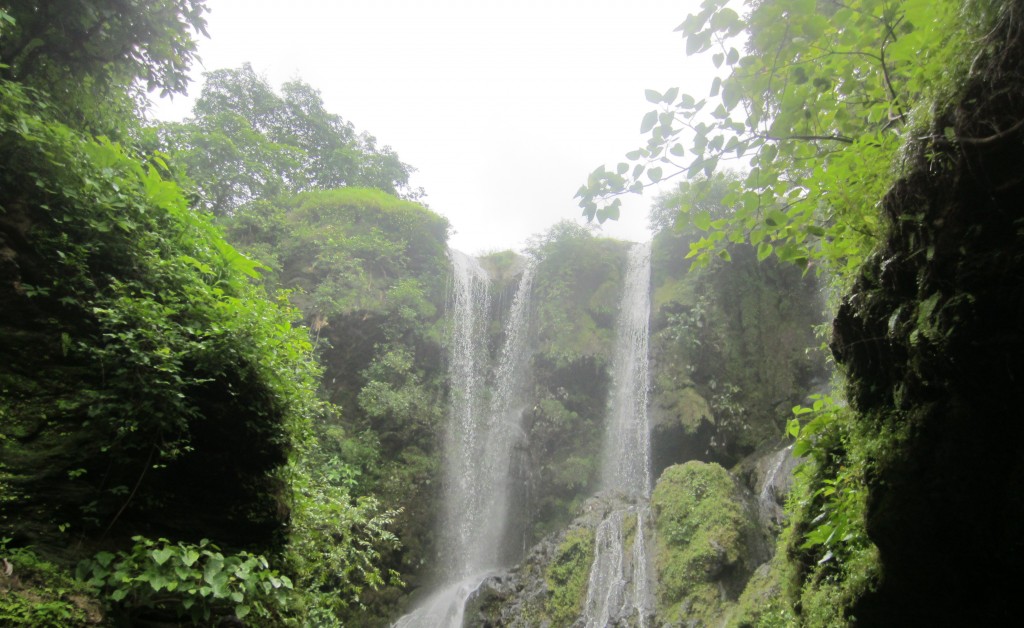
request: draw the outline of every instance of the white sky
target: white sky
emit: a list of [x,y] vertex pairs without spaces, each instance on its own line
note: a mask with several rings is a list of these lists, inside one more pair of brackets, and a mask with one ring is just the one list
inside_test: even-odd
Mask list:
[[[451,246],[469,253],[521,247],[525,241],[561,219],[582,220],[573,195],[594,167],[622,162],[624,153],[643,144],[638,128],[643,114],[654,107],[644,100],[645,87],[662,91],[677,84],[693,94],[705,95],[712,73],[706,60],[686,57],[683,39],[672,30],[697,8],[700,0],[433,0],[207,0],[210,39],[202,39],[190,97],[199,93],[202,72],[249,63],[276,88],[289,79],[300,78],[322,92],[326,107],[393,148],[402,160],[418,169],[411,182],[426,189],[428,206],[449,218],[454,230]],[[621,220],[604,225],[605,234],[628,240],[645,240],[649,196],[626,196]],[[191,98],[159,103],[154,117],[177,120],[189,113]]]

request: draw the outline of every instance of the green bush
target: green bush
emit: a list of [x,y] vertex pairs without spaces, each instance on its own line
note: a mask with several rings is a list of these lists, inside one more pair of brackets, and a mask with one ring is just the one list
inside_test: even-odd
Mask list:
[[293,584],[289,578],[270,568],[266,557],[243,552],[225,555],[215,545],[204,539],[198,544],[172,543],[166,539],[151,540],[136,535],[131,551],[113,553],[103,551],[79,563],[76,575],[101,598],[107,600],[110,615],[128,622],[143,617],[190,619],[194,623],[208,623],[212,617],[233,616],[243,619],[250,615],[257,618],[269,619],[285,608],[293,594]]

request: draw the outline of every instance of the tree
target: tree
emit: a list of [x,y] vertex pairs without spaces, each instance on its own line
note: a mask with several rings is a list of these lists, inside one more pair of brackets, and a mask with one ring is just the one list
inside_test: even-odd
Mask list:
[[352,124],[327,111],[318,90],[299,80],[286,83],[279,94],[246,63],[241,68],[217,70],[206,74],[206,82],[195,105],[192,118],[181,124],[165,124],[159,130],[162,140],[180,157],[203,198],[205,207],[218,214],[230,214],[246,203],[259,198],[271,198],[283,192],[293,193],[353,186],[371,187],[413,199],[422,194],[408,186],[411,170],[388,146],[378,147],[374,136],[357,132]]
[[656,233],[666,229],[693,231],[701,228],[692,223],[693,216],[705,216],[710,220],[723,218],[729,215],[730,211],[721,201],[729,193],[729,186],[738,182],[738,175],[731,172],[716,172],[710,177],[701,176],[691,181],[683,181],[674,190],[659,195],[651,208],[649,216],[649,224]]
[[145,101],[145,92],[159,89],[162,95],[184,93],[189,81],[188,70],[196,55],[195,33],[206,35],[205,0],[60,0],[45,2],[26,0],[9,0],[2,5],[0,36],[0,78],[46,91],[62,113],[64,121],[78,127],[109,133],[115,118],[131,113],[132,105],[141,106]]
[[[618,216],[620,194],[637,191],[675,176],[709,176],[731,162],[746,175],[733,183],[723,199],[732,214],[714,219],[695,204],[682,207],[708,234],[693,244],[689,255],[705,262],[731,241],[749,241],[760,253],[804,265],[815,263],[843,279],[854,271],[879,237],[880,222],[875,205],[894,178],[900,146],[930,117],[929,105],[952,88],[949,79],[970,60],[963,52],[971,27],[985,22],[992,10],[986,3],[914,0],[769,0],[749,3],[750,11],[741,17],[726,0],[704,0],[700,12],[691,15],[677,28],[685,37],[687,54],[711,52],[711,60],[724,73],[713,81],[707,98],[684,93],[677,88],[647,91],[647,99],[659,107],[644,115],[640,131],[648,136],[647,145],[629,153],[612,171],[599,166],[577,194],[585,216],[603,221]],[[708,184],[694,184],[700,194],[710,193]]]

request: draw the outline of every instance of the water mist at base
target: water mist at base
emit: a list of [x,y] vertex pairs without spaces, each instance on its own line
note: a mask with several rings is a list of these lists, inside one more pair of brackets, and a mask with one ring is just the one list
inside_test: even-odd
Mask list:
[[506,323],[502,348],[492,382],[488,386],[488,329],[490,302],[488,275],[475,259],[453,250],[450,254],[455,271],[449,309],[451,322],[450,376],[452,396],[445,447],[445,488],[441,535],[441,554],[445,559],[441,587],[393,625],[397,628],[461,627],[466,600],[486,577],[504,565],[505,555],[513,451],[523,433],[519,423],[521,410],[514,405],[524,380],[528,355],[527,326],[534,269],[532,263],[524,268]]

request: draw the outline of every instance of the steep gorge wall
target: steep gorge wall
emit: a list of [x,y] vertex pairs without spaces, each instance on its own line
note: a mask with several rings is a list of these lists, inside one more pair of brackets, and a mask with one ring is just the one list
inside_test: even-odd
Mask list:
[[927,137],[911,150],[909,171],[886,196],[883,206],[890,222],[890,235],[846,297],[834,324],[833,350],[848,372],[850,400],[858,411],[859,437],[869,451],[867,475],[867,531],[878,548],[883,574],[875,591],[858,600],[853,615],[864,624],[1003,625],[1016,621],[1017,580],[995,575],[1017,572],[1024,553],[1020,522],[1024,521],[1024,424],[1020,420],[1020,384],[1024,379],[1021,355],[1024,344],[1024,179],[1024,80],[1019,69],[1024,53],[1024,5],[1008,1],[998,27],[993,30],[958,102],[939,114]]

